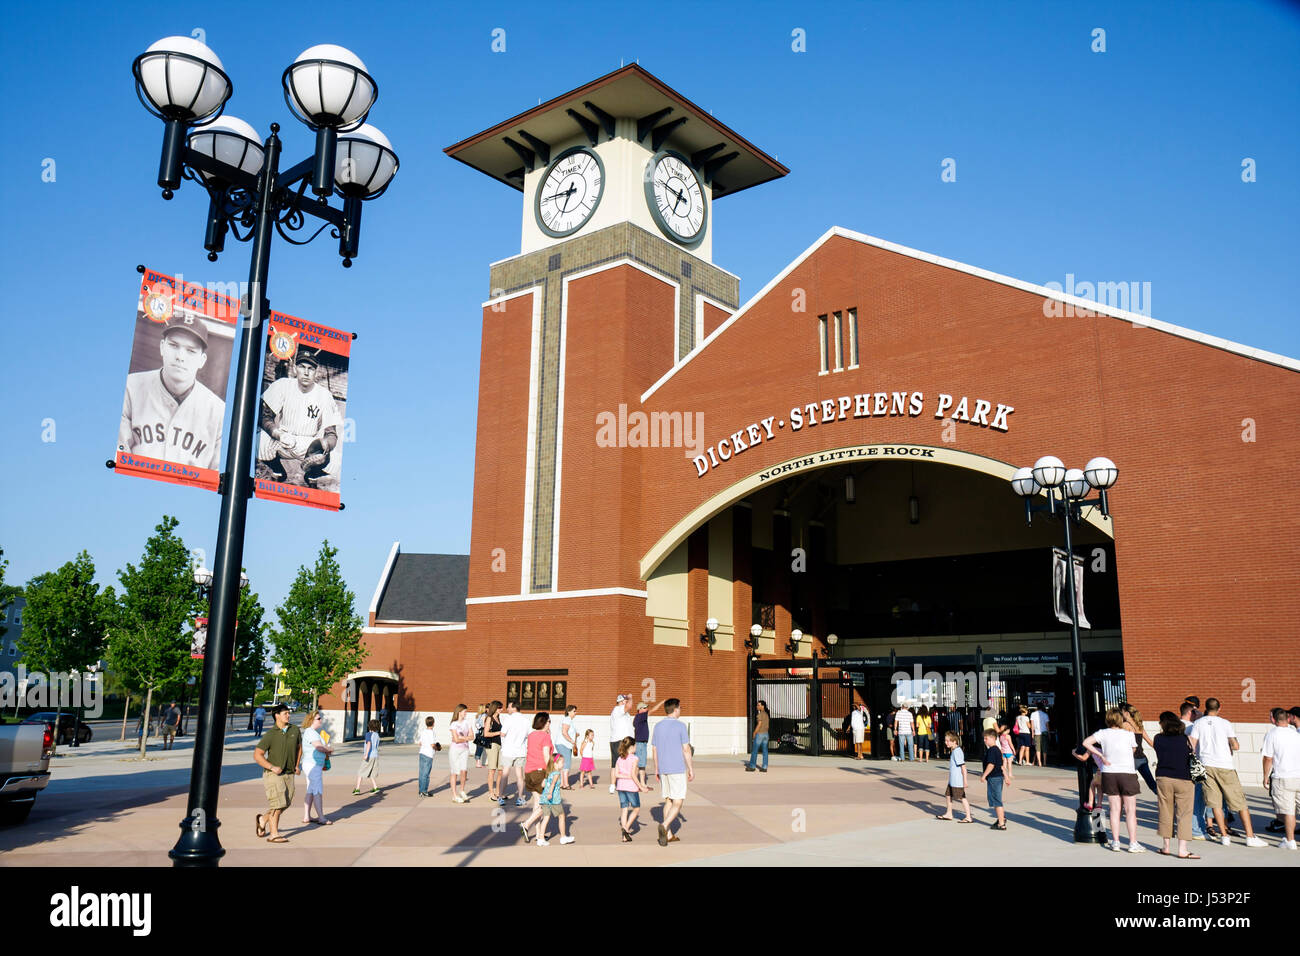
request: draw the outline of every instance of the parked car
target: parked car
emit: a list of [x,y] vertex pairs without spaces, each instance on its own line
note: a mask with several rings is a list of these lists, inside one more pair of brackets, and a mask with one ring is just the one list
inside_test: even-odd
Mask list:
[[52,723],[41,726],[25,721],[21,724],[0,727],[0,826],[22,823],[30,813],[37,795],[49,782],[49,760],[53,746]]
[[[87,743],[92,739],[93,735],[91,728],[83,722],[79,722],[75,713],[63,713],[59,715],[57,739],[59,744],[67,744],[72,742],[75,729],[79,743]],[[53,725],[56,717],[56,712],[38,712],[24,719],[22,724],[44,724]]]

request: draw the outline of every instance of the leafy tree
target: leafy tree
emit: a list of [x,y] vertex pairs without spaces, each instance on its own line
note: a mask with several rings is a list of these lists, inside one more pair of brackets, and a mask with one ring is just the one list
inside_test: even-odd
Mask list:
[[[31,672],[44,672],[46,681],[53,685],[51,674],[85,673],[102,657],[106,634],[114,616],[114,596],[111,588],[102,590],[94,583],[95,567],[90,555],[82,550],[74,560],[66,563],[56,571],[39,574],[30,580],[25,589],[27,601],[19,646],[26,665]],[[57,723],[64,701],[58,698],[55,703],[57,736]]]
[[22,596],[22,588],[5,584],[4,578],[8,562],[3,556],[4,552],[0,547],[0,637],[4,636],[8,629],[4,624],[8,607],[15,599]]
[[285,668],[287,682],[298,695],[310,696],[312,710],[316,707],[318,697],[346,674],[359,668],[367,655],[361,644],[362,620],[354,611],[355,595],[345,586],[336,557],[339,552],[325,540],[322,545],[313,569],[301,566],[284,603],[275,609],[280,627],[270,634],[276,647],[275,659]]
[[[175,517],[165,516],[146,543],[140,566],[129,564],[118,573],[123,589],[116,622],[109,635],[109,658],[117,674],[132,691],[144,695],[144,719],[146,729],[154,692],[172,686],[178,686],[197,669],[189,654],[192,619],[201,609],[199,589],[193,580],[190,552],[175,531],[179,523]],[[140,757],[145,755],[147,732],[140,735]]]
[[228,704],[242,703],[253,697],[256,691],[256,680],[266,673],[267,644],[265,639],[264,610],[256,593],[249,591],[241,591],[237,617],[235,659],[232,669]]

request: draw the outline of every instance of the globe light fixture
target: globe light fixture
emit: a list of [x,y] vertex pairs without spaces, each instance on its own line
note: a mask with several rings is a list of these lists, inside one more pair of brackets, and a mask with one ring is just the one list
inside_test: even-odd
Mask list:
[[1023,467],[1016,470],[1011,479],[1012,488],[1015,494],[1023,498],[1032,497],[1040,492],[1041,488],[1033,475],[1033,470],[1028,467]]
[[1059,487],[1065,477],[1065,466],[1061,460],[1053,456],[1044,456],[1037,461],[1033,467],[1032,472],[1034,480],[1043,488],[1053,489]]
[[1094,488],[1100,490],[1105,490],[1114,486],[1118,477],[1118,469],[1110,459],[1103,457],[1092,458],[1085,466],[1083,472],[1088,483]]
[[213,577],[212,571],[204,567],[196,567],[193,573],[193,579],[196,585],[205,589],[211,584]]
[[148,111],[164,121],[164,140],[160,163],[158,181],[165,199],[170,199],[180,183],[184,142],[187,128],[209,122],[219,116],[234,89],[217,55],[204,44],[190,37],[174,36],[161,39],[150,46],[132,63],[137,96]]
[[1062,488],[1066,497],[1073,500],[1083,498],[1089,490],[1089,484],[1086,480],[1083,471],[1079,469],[1068,469],[1065,474]]
[[316,196],[327,196],[334,191],[335,155],[338,134],[361,127],[377,97],[377,87],[360,58],[345,48],[330,43],[309,47],[283,72],[282,81],[286,103],[298,119],[317,132],[317,145],[311,187]]
[[[255,176],[260,173],[264,160],[264,150],[254,128],[244,120],[231,116],[221,116],[210,123],[191,132],[188,139],[190,148],[219,162]],[[200,171],[199,175],[208,182],[220,179],[219,173]]]
[[346,268],[355,255],[359,236],[362,201],[377,198],[386,190],[399,166],[399,162],[386,136],[379,129],[365,123],[356,130],[338,137],[334,177],[337,192],[344,197],[344,223],[340,231],[340,252]]

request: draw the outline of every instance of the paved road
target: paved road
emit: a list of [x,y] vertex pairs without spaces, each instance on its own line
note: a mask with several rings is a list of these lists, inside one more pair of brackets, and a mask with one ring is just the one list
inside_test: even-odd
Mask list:
[[[608,793],[607,770],[601,769],[599,788],[569,794],[574,845],[523,846],[516,827],[526,811],[498,807],[484,798],[487,772],[470,767],[471,803],[451,804],[444,753],[436,759],[433,799],[416,796],[414,745],[385,745],[380,762],[381,795],[351,795],[360,745],[344,745],[326,779],[326,810],[337,822],[331,827],[300,826],[303,779],[298,780],[299,803],[287,814],[289,844],[272,846],[254,836],[254,817],[264,802],[259,769],[251,762],[252,736],[243,732],[227,737],[220,811],[226,865],[527,865],[648,865],[771,866],[991,864],[1192,868],[1210,866],[1299,866],[1300,852],[1282,851],[1270,834],[1268,849],[1194,843],[1204,861],[1177,861],[1156,854],[1118,854],[1072,843],[1074,774],[1060,769],[1021,768],[1007,794],[1009,829],[990,831],[981,787],[975,787],[977,827],[933,820],[943,806],[944,765],[775,756],[769,774],[745,773],[737,757],[700,757],[686,806],[681,843],[658,847],[653,826],[643,828],[631,845],[619,842],[616,799]],[[62,750],[54,763],[54,778],[25,825],[0,830],[0,866],[69,865],[81,866],[164,865],[184,814],[193,740],[183,737],[169,753],[154,747],[142,764],[123,743],[98,740],[75,751]],[[1156,850],[1154,798],[1146,791],[1139,799],[1140,836],[1149,849]],[[1271,818],[1262,789],[1248,793],[1258,827]],[[655,794],[646,794],[643,823]]]

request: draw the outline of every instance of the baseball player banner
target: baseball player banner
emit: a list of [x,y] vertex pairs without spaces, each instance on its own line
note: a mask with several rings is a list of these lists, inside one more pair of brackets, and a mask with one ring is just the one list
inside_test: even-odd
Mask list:
[[217,490],[226,394],[239,305],[238,300],[152,270],[143,271],[135,321],[135,331],[120,422],[115,468],[118,473]]
[[343,439],[351,334],[273,311],[269,321],[263,376],[254,493],[258,497],[339,511]]
[[[205,617],[195,617],[194,622],[194,629],[191,639],[190,655],[192,659],[202,660],[205,658],[209,619]],[[236,659],[237,649],[232,649],[232,663]],[[239,623],[236,619],[236,631]]]

